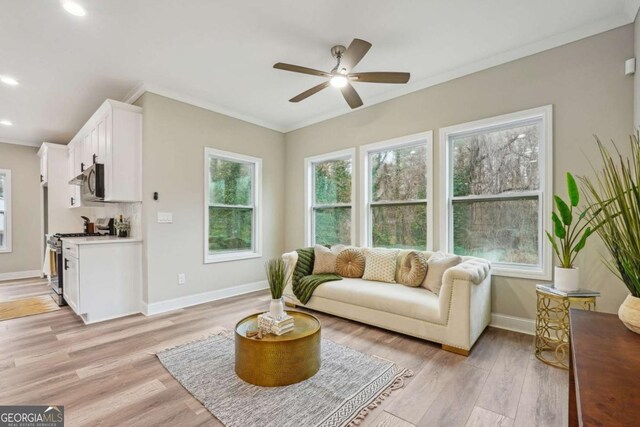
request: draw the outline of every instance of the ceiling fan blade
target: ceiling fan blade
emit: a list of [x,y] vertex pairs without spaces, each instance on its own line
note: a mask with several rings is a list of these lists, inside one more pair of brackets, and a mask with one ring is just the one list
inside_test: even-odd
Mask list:
[[287,71],[300,73],[318,76],[325,77],[331,77],[331,74],[326,72],[305,67],[284,63],[278,63],[274,64],[274,68]]
[[340,89],[346,101],[352,109],[358,108],[364,104],[362,100],[356,91],[350,83],[346,83],[348,84]]
[[410,73],[398,72],[366,72],[362,73],[353,73],[349,74],[349,78],[357,82],[379,83],[398,84],[403,84],[408,82],[410,78]]
[[294,97],[289,100],[291,102],[295,103],[299,102],[320,91],[324,89],[330,85],[330,81],[326,81],[305,91]]
[[340,68],[346,68],[347,71],[351,71],[362,59],[366,54],[372,46],[370,42],[355,38],[351,43],[342,57],[340,64]]

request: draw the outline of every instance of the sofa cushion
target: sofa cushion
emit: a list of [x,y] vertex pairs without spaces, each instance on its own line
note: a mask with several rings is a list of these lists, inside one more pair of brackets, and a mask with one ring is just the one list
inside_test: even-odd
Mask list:
[[336,272],[336,263],[337,253],[326,247],[321,245],[314,245],[314,262],[312,274],[314,275],[319,274],[323,274],[328,273],[332,274]]
[[403,257],[399,283],[409,286],[414,287],[420,286],[423,282],[427,273],[428,263],[427,265],[427,260],[423,253],[416,251],[411,251]]
[[321,298],[350,304],[429,322],[441,323],[442,321],[439,310],[439,299],[437,295],[421,287],[412,288],[399,284],[392,284],[360,279],[346,278],[341,281],[324,283],[317,287],[310,301],[311,303],[316,296]]
[[422,286],[437,295],[439,292],[442,285],[443,276],[449,268],[456,266],[462,262],[462,257],[455,255],[448,255],[441,252],[436,252],[427,260],[428,268],[427,273]]
[[368,249],[362,249],[365,257],[365,270],[362,279],[390,283],[395,283],[396,265],[396,261],[398,250],[376,248]]
[[336,271],[340,276],[348,278],[360,278],[363,276],[365,268],[365,258],[361,250],[353,248],[343,250],[339,253],[336,259]]

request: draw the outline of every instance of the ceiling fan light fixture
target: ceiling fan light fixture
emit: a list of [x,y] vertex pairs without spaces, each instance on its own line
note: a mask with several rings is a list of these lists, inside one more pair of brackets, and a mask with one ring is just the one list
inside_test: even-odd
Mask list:
[[348,80],[346,76],[340,75],[334,75],[330,80],[330,81],[331,86],[338,88],[342,88],[346,86],[348,82]]
[[64,1],[62,4],[63,8],[69,13],[75,16],[82,17],[86,15],[86,11],[82,5],[73,1]]

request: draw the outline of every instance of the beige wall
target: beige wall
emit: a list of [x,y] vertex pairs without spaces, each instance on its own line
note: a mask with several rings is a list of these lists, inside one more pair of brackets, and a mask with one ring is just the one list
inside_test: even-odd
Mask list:
[[636,59],[636,72],[634,76],[634,119],[633,123],[635,128],[640,128],[640,24],[639,13],[636,17],[634,24],[634,56]]
[[[554,191],[565,193],[564,175],[567,170],[577,174],[591,173],[586,158],[598,160],[592,134],[626,143],[633,118],[633,78],[624,76],[624,60],[634,55],[633,24],[426,89],[286,134],[286,190],[288,202],[286,208],[285,250],[289,250],[304,245],[303,166],[305,157],[430,130],[434,130],[435,219],[435,242],[438,242],[439,213],[442,207],[438,202],[443,196],[439,190],[439,155],[438,128],[550,104],[554,106]],[[626,293],[626,288],[608,272],[599,259],[599,252],[604,253],[603,247],[596,236],[578,260],[585,286],[603,291],[598,303],[599,310],[615,312]],[[496,277],[493,281],[493,312],[512,316],[533,318],[535,314],[535,281]],[[356,227],[358,235],[360,226],[358,221]],[[356,216],[361,217],[361,209]]]
[[[150,303],[265,280],[263,265],[266,259],[279,256],[283,251],[284,221],[284,138],[283,134],[219,114],[146,92],[137,104],[144,108],[143,129],[144,135],[143,158],[143,235],[145,252],[145,300]],[[204,192],[203,159],[205,146],[261,158],[263,162],[263,196],[262,258],[210,264],[203,264],[204,234]],[[173,212],[173,224],[157,224],[157,212]],[[186,284],[179,286],[176,279],[179,273],[186,273]],[[157,190],[160,199],[154,202],[152,195]]]
[[0,143],[0,169],[11,169],[12,189],[11,193],[12,199],[12,253],[0,253],[0,274],[39,270],[42,254],[40,253],[42,244],[40,236],[41,229],[40,212],[39,158],[37,156],[37,148],[10,144]]

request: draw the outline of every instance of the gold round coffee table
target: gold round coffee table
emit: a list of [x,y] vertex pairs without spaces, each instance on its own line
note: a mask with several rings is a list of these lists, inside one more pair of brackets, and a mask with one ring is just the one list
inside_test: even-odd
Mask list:
[[259,328],[257,320],[259,313],[251,315],[238,322],[235,328],[235,371],[242,380],[255,385],[269,387],[289,385],[308,379],[317,373],[321,364],[321,325],[317,318],[309,314],[297,311],[290,311],[286,313],[294,318],[294,330],[281,336],[270,334],[264,335],[262,339],[248,338],[247,331],[255,331]]

